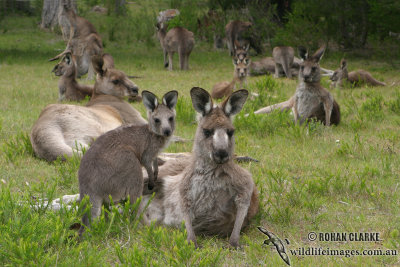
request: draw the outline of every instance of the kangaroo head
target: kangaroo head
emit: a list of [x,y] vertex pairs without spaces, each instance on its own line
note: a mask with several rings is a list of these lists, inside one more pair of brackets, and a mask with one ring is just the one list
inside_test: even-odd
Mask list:
[[320,69],[319,62],[324,54],[325,48],[326,47],[322,47],[315,52],[312,56],[309,56],[307,50],[303,47],[299,47],[299,54],[303,61],[300,65],[299,78],[300,81],[303,81],[308,83],[312,83],[319,82],[321,77],[320,74]]
[[234,42],[234,60],[241,62],[248,61],[248,52],[250,44],[249,43],[246,45],[241,45],[236,39]]
[[334,71],[333,75],[330,78],[330,80],[334,82],[341,81],[342,79],[346,79],[348,76],[347,65],[347,61],[343,58],[340,63],[340,67]]
[[234,127],[232,122],[234,115],[240,112],[248,96],[248,91],[243,89],[233,92],[223,103],[218,106],[214,106],[210,94],[205,90],[198,87],[191,88],[192,103],[195,110],[200,114],[200,118],[195,136],[194,151],[196,157],[208,162],[213,162],[216,164],[224,164],[232,158],[234,151]]
[[248,67],[250,63],[250,59],[246,58],[242,61],[238,59],[233,59],[234,69],[234,76],[239,78],[243,78],[247,76],[248,72]]
[[175,118],[176,114],[175,109],[176,103],[177,105],[178,92],[174,90],[167,93],[163,96],[161,104],[158,100],[156,96],[152,93],[148,91],[142,91],[142,101],[145,106],[147,110],[148,121],[150,130],[154,133],[161,136],[168,137],[172,135],[175,129]]
[[93,66],[97,74],[96,80],[94,88],[95,89],[95,93],[100,94],[111,95],[119,97],[130,96],[137,96],[138,92],[138,86],[131,81],[125,73],[116,69],[112,68],[108,68],[104,63],[103,56],[92,56],[92,62]]
[[67,52],[62,58],[60,62],[57,64],[55,66],[52,71],[53,72],[54,72],[56,76],[75,76],[76,71],[72,55],[70,52]]

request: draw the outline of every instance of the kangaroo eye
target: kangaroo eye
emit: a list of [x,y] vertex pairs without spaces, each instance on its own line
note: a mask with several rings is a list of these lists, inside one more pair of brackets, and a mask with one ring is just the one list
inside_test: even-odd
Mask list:
[[174,120],[173,116],[172,118],[171,116],[169,119],[170,122],[173,122]]
[[160,119],[156,118],[154,120],[155,123],[160,123]]
[[206,138],[208,138],[213,135],[213,130],[207,129],[203,129],[203,133]]
[[116,79],[117,80],[112,80],[112,83],[116,85],[120,82],[120,81]]
[[234,133],[234,130],[232,129],[228,130],[227,129],[227,133],[229,137],[232,137]]
[[316,71],[317,69],[317,67],[313,66],[312,69],[312,71]]

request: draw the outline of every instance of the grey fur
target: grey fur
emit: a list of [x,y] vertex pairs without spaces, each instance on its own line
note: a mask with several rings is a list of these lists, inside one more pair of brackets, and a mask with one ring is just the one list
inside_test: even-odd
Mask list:
[[278,47],[274,47],[272,55],[275,63],[275,78],[279,78],[281,72],[285,73],[286,77],[290,78],[292,77],[292,73],[291,69],[293,64],[294,58],[294,49],[291,47],[285,46],[282,46]]
[[[171,91],[164,95],[162,102],[158,103],[157,97],[149,91],[143,91],[142,96],[144,105],[148,111],[148,118],[149,124],[140,126],[132,125],[127,125],[119,127],[106,133],[98,138],[84,155],[82,158],[78,174],[80,194],[80,200],[88,195],[92,206],[91,211],[91,215],[92,219],[100,215],[101,209],[101,204],[109,202],[110,195],[115,203],[129,196],[131,203],[135,203],[136,199],[141,196],[144,182],[142,172],[142,166],[146,169],[148,177],[148,186],[150,190],[154,187],[154,183],[157,179],[158,171],[157,155],[167,144],[175,128],[175,107],[178,95],[177,91]],[[86,213],[82,219],[82,226],[79,232],[80,236],[89,224],[89,218]]]

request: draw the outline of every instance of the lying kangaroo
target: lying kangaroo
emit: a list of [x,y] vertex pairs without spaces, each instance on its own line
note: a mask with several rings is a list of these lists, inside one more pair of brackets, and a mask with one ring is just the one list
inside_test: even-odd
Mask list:
[[[175,27],[166,32],[168,25],[164,22],[158,22],[157,25],[157,35],[160,41],[161,47],[163,48],[164,58],[164,66],[167,67],[171,72],[172,68],[172,61],[174,53],[176,52],[179,54],[179,58],[180,66],[181,70],[189,70],[189,56],[193,48],[195,43],[194,38],[194,34],[190,31],[182,27]],[[168,60],[166,59],[168,54]]]
[[[83,156],[81,162],[78,174],[80,194],[80,199],[83,199],[85,195],[89,195],[90,203],[92,204],[91,213],[92,218],[98,217],[101,212],[101,207],[103,203],[108,203],[110,195],[113,201],[117,202],[129,196],[131,203],[135,203],[136,199],[141,196],[144,183],[142,173],[142,165],[146,170],[149,178],[148,185],[150,190],[154,187],[154,182],[157,178],[158,172],[157,155],[165,146],[172,135],[175,128],[175,107],[178,95],[177,91],[171,91],[165,94],[160,105],[156,96],[150,92],[143,90],[142,95],[143,102],[147,110],[149,124],[140,126],[134,125],[129,125],[121,126],[104,134],[98,138]],[[89,218],[87,213],[82,217],[82,225],[79,232],[80,236],[89,224]]]
[[300,64],[299,79],[299,83],[296,89],[295,95],[288,100],[284,102],[263,108],[255,112],[255,114],[265,113],[269,113],[276,109],[286,110],[292,108],[293,110],[295,122],[300,121],[300,124],[309,119],[316,119],[328,126],[332,124],[339,124],[340,120],[340,110],[339,106],[329,91],[328,91],[320,85],[320,77],[321,79],[319,62],[326,48],[322,47],[313,55],[309,57],[305,48],[301,47],[299,49],[300,56],[304,61]]
[[[214,106],[211,97],[208,92],[203,89],[196,87],[191,89],[191,95],[194,108],[201,115],[195,137],[192,157],[183,160],[177,159],[174,166],[167,163],[160,167],[159,183],[156,187],[156,196],[150,203],[144,215],[144,221],[148,223],[155,221],[162,224],[179,227],[184,220],[188,236],[188,242],[192,241],[197,246],[195,234],[230,235],[230,244],[234,247],[239,246],[240,231],[258,211],[258,194],[250,173],[233,162],[234,148],[234,128],[232,122],[233,116],[240,112],[248,96],[247,90],[237,90],[219,106]],[[141,204],[142,209],[148,202],[151,195],[144,195]],[[163,168],[168,165],[170,169],[167,176],[162,177]]]
[[358,70],[348,73],[347,66],[347,61],[343,58],[340,63],[340,67],[336,70],[334,72],[330,79],[332,82],[333,87],[339,88],[343,88],[344,84],[348,83],[353,86],[359,86],[365,84],[372,86],[386,86],[386,83],[378,81],[379,80],[374,79],[370,73],[364,70]]
[[245,35],[249,35],[248,31],[252,27],[252,23],[250,22],[245,22],[237,20],[233,21],[231,21],[225,26],[225,30],[227,42],[228,49],[231,56],[234,56],[234,53],[235,41],[239,43],[241,47],[242,46],[248,46],[250,43],[249,38]]
[[236,87],[236,83],[240,83],[240,88],[242,88],[244,82],[245,84],[246,80],[248,70],[247,70],[250,63],[247,58],[242,61],[239,59],[233,59],[234,69],[234,76],[231,82],[226,81],[220,82],[216,84],[213,86],[211,94],[212,98],[216,99],[220,99],[222,98],[230,95]]
[[136,96],[138,93],[138,87],[132,82],[128,78],[124,73],[118,70],[104,68],[104,62],[102,57],[97,56],[93,58],[93,64],[98,75],[97,76],[92,97],[85,107],[76,105],[58,104],[51,104],[46,106],[33,126],[30,137],[34,152],[39,157],[49,161],[53,161],[60,157],[65,158],[65,156],[71,157],[75,152],[80,153],[81,148],[87,148],[94,139],[108,131],[126,123],[131,123],[137,125],[143,125],[147,123],[142,117],[138,111],[133,108],[130,104],[122,99],[126,96]]
[[93,93],[93,85],[87,85],[79,84],[76,79],[76,68],[71,53],[66,53],[63,57],[61,61],[53,68],[52,72],[54,72],[56,76],[61,76],[58,83],[59,91],[59,100],[60,102],[65,100],[70,101],[81,101],[86,97],[90,97]]
[[294,58],[294,50],[292,47],[284,46],[280,46],[278,47],[274,47],[272,55],[275,63],[275,73],[274,78],[279,78],[282,71],[285,73],[286,77],[291,78],[292,74],[291,69],[293,64]]
[[91,57],[97,55],[101,55],[103,50],[102,41],[94,26],[87,20],[82,17],[76,15],[75,11],[68,5],[66,1],[61,1],[60,4],[59,21],[63,34],[64,38],[68,38],[67,45],[64,51],[49,61],[51,61],[59,59],[67,53],[70,52],[76,57],[77,75],[78,78],[88,73],[88,79],[93,79],[94,71],[91,61]]

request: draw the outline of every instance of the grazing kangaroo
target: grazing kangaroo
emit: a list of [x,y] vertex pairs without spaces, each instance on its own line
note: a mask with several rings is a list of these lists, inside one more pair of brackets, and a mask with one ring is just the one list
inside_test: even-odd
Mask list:
[[216,99],[220,99],[222,98],[230,95],[236,87],[236,83],[240,83],[240,89],[246,81],[248,70],[247,70],[250,63],[249,59],[245,59],[242,61],[239,59],[233,59],[234,69],[234,76],[231,82],[226,81],[220,82],[216,84],[213,86],[211,94],[212,98]]
[[86,97],[90,97],[93,93],[93,85],[87,85],[79,84],[76,79],[76,69],[73,58],[71,53],[66,53],[63,57],[61,61],[53,68],[52,72],[54,72],[56,76],[61,76],[58,83],[59,91],[59,101],[61,102],[65,100],[70,101],[81,101]]
[[274,47],[272,55],[275,63],[275,73],[274,78],[279,78],[282,71],[285,73],[286,77],[291,78],[292,74],[291,69],[293,64],[294,58],[294,49],[291,47],[283,46],[279,46],[281,47]]
[[87,20],[82,17],[76,15],[75,11],[65,1],[61,1],[60,4],[59,23],[65,39],[68,38],[67,45],[64,51],[49,61],[57,60],[69,52],[76,58],[77,72],[77,77],[79,78],[87,73],[88,73],[88,79],[93,79],[94,73],[93,65],[91,63],[91,57],[97,55],[101,55],[103,50],[102,41],[94,26]]
[[252,25],[252,23],[250,22],[245,22],[237,20],[233,21],[230,21],[225,27],[225,31],[227,42],[228,49],[231,56],[234,56],[235,42],[239,43],[239,46],[248,46],[250,43],[248,39],[250,39],[245,35],[249,35],[248,32]]
[[[188,242],[193,242],[197,248],[196,234],[204,234],[230,236],[229,244],[234,247],[239,247],[240,231],[258,211],[258,194],[251,174],[233,162],[234,148],[234,128],[232,122],[233,116],[240,112],[248,96],[248,90],[237,90],[219,106],[214,106],[211,96],[206,90],[196,87],[191,90],[192,103],[195,109],[201,116],[195,136],[192,156],[184,160],[185,164],[179,164],[180,160],[175,161],[178,171],[173,171],[173,167],[169,164],[170,172],[173,176],[168,175],[163,177],[159,175],[155,198],[150,203],[144,214],[144,221],[148,223],[155,221],[162,224],[177,227],[178,228],[184,220],[188,236]],[[151,195],[144,195],[141,204],[141,208],[145,207]],[[168,165],[167,161],[160,169],[160,175],[163,167]]]
[[[182,27],[175,27],[170,30],[166,32],[167,28],[167,24],[164,22],[158,22],[157,25],[157,35],[160,41],[161,47],[163,48],[164,58],[164,66],[167,67],[172,72],[172,62],[174,53],[176,52],[179,54],[179,58],[180,66],[181,70],[189,70],[189,56],[193,48],[195,43],[194,38],[194,34],[190,31]],[[166,59],[168,54],[168,60]]]
[[71,157],[74,153],[80,153],[81,148],[88,148],[94,139],[108,131],[118,127],[123,124],[130,123],[137,125],[142,125],[147,124],[138,111],[133,108],[130,104],[122,99],[127,96],[136,96],[138,93],[138,88],[122,71],[104,68],[104,62],[102,57],[97,56],[93,58],[93,64],[98,75],[97,76],[92,97],[85,107],[84,106],[61,104],[51,104],[45,107],[38,119],[34,124],[31,131],[30,138],[35,154],[39,157],[51,162],[62,156],[64,160],[66,156]]
[[305,48],[299,47],[300,56],[304,61],[300,64],[299,79],[299,83],[296,89],[295,95],[288,100],[284,102],[263,108],[255,112],[255,114],[265,113],[269,113],[276,109],[287,110],[292,108],[294,116],[295,122],[300,121],[300,124],[309,119],[316,119],[328,126],[332,124],[338,125],[340,121],[340,107],[334,99],[330,92],[320,85],[321,72],[319,64],[325,50],[323,46],[311,56],[309,56]]
[[[140,126],[134,125],[127,125],[121,126],[104,134],[98,138],[83,156],[81,162],[78,174],[80,194],[80,199],[83,199],[85,195],[88,195],[92,205],[91,210],[91,217],[95,218],[99,216],[101,212],[101,207],[103,203],[108,203],[110,195],[113,201],[117,203],[129,196],[131,203],[135,203],[135,200],[142,195],[143,188],[144,184],[142,172],[142,165],[146,170],[149,178],[148,187],[151,191],[157,178],[158,172],[157,155],[167,144],[175,129],[175,106],[177,102],[178,91],[170,91],[164,95],[160,104],[155,95],[147,91],[143,91],[142,96],[143,102],[147,110],[148,120],[149,124]],[[89,224],[89,217],[86,213],[82,219],[82,225],[79,232],[80,236]]]
[[347,66],[347,61],[343,58],[340,63],[340,67],[336,70],[334,72],[330,79],[332,82],[333,87],[339,88],[343,88],[344,84],[348,83],[353,86],[359,86],[365,84],[372,86],[386,86],[386,83],[377,80],[372,77],[371,73],[364,70],[358,70],[348,73]]

